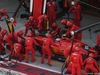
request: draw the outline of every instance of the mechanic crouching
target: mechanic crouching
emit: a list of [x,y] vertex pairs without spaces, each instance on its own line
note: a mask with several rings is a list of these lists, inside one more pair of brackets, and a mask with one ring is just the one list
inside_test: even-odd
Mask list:
[[99,71],[99,66],[98,66],[96,61],[93,57],[93,55],[94,54],[90,53],[88,58],[86,59],[85,60],[83,64],[83,67],[86,63],[85,72],[84,70],[84,75],[88,75],[86,74],[88,70],[90,70],[94,72],[94,75],[99,75],[97,74]]
[[11,47],[11,51],[12,51],[14,43],[17,43],[18,41],[18,37],[23,38],[21,39],[26,39],[21,35],[23,35],[23,31],[21,30],[20,30],[17,32],[10,33],[5,37],[7,38],[5,38],[7,42],[10,46]]
[[18,41],[19,42],[14,44],[13,48],[10,59],[13,58],[15,58],[19,59],[20,62],[26,57],[20,53],[22,52],[20,51],[24,52],[24,48],[22,44],[24,40],[23,39],[19,39]]
[[50,66],[52,66],[50,63],[51,58],[52,54],[50,47],[51,44],[55,45],[56,46],[57,46],[53,41],[51,38],[51,34],[47,34],[46,36],[46,40],[45,38],[42,46],[42,57],[41,64],[45,63],[44,62],[44,58],[46,53],[48,54],[48,60],[47,64]]
[[52,28],[49,33],[53,36],[58,36],[56,35],[60,36],[60,33],[61,27],[59,27],[58,28],[57,23],[53,23],[52,26]]
[[28,54],[30,50],[32,53],[32,58],[31,62],[34,62],[35,60],[35,50],[33,46],[34,43],[35,45],[39,46],[41,45],[37,43],[33,37],[33,34],[32,33],[28,33],[27,36],[27,38],[25,40],[26,48],[25,46],[26,56],[26,61],[28,64]]

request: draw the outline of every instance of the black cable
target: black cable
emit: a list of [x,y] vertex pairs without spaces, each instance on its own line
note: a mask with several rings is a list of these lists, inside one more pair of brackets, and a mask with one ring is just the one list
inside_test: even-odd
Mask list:
[[70,60],[69,59],[70,54],[71,56],[71,52],[73,47],[74,39],[74,35],[73,35],[71,48],[70,51],[68,58],[67,58],[63,64],[62,68],[61,69],[61,75],[63,75],[63,72],[66,66],[66,61]]

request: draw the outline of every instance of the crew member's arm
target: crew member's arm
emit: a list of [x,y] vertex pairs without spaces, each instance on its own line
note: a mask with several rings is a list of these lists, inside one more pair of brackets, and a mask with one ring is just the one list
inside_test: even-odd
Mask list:
[[94,59],[93,62],[94,60],[94,65],[95,65],[99,73],[99,67],[96,61]]
[[36,42],[34,38],[33,40],[35,45],[40,46],[42,46]]

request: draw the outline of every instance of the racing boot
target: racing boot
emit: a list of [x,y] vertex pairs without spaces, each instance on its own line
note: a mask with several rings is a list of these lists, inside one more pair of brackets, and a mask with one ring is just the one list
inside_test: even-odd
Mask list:
[[50,66],[53,66],[49,63],[46,63]]

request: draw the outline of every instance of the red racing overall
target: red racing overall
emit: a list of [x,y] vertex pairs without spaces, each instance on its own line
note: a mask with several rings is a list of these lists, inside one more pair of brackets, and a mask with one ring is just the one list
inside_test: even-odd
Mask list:
[[99,68],[96,61],[92,58],[90,57],[89,57],[86,59],[85,60],[83,64],[83,67],[86,63],[85,72],[84,70],[84,75],[88,75],[86,74],[88,70],[90,70],[94,72],[95,74],[93,75],[97,75],[97,74],[99,70]]
[[78,4],[78,1],[75,1],[75,5],[74,5],[70,8],[68,12],[70,13],[72,11],[74,13],[74,17],[75,25],[78,25],[76,26],[81,27],[80,18],[82,17],[80,16],[81,10],[81,5]]
[[56,7],[56,2],[52,1],[53,2],[48,2],[47,5],[48,12],[49,16],[50,24],[51,25],[56,22],[56,9],[55,11]]
[[25,39],[26,48],[25,46],[26,54],[26,62],[28,62],[28,54],[30,50],[32,53],[32,58],[31,62],[34,62],[35,60],[35,50],[33,46],[33,44],[37,44],[35,45],[39,46],[41,45],[37,43],[32,37],[29,37]]
[[38,18],[38,27],[41,31],[42,32],[46,30],[47,25],[46,24],[48,20],[47,15],[43,14],[45,15],[40,15]]
[[[50,37],[49,37],[45,39],[42,47],[42,54],[43,52],[42,57],[41,63],[43,64],[44,63],[44,59],[46,52],[48,55],[48,60],[47,64],[51,66],[52,66],[50,63],[52,53],[51,52],[50,46],[51,44],[56,45]],[[47,33],[47,35],[48,35],[48,34]]]
[[[10,46],[11,47],[11,51],[12,51],[13,45],[14,44],[13,41],[13,37],[12,33],[10,33],[5,37],[7,38],[5,38],[7,42]],[[14,32],[14,37],[16,44],[18,41],[18,36],[23,39],[24,39],[24,36],[23,38],[21,34],[20,36],[18,32]]]
[[36,21],[33,19],[33,16],[30,16],[28,21],[25,23],[25,27],[26,27],[24,36],[26,36],[28,29],[30,29],[32,34],[35,35],[35,29],[37,25]]
[[71,54],[70,61],[73,62],[72,67],[72,74],[70,75],[75,75],[76,72],[78,74],[76,75],[81,75],[81,70],[82,62],[83,62],[81,54],[77,53],[79,52],[75,52]]
[[24,49],[22,45],[18,43],[15,43],[15,49],[13,45],[12,55],[11,53],[11,58],[15,57],[19,57],[19,61],[21,61],[26,57],[20,53],[22,52],[20,51],[24,51]]
[[2,18],[1,20],[2,16],[7,16],[7,18],[10,18],[7,13],[5,9],[1,9],[0,12],[0,21],[4,21],[3,20]]

